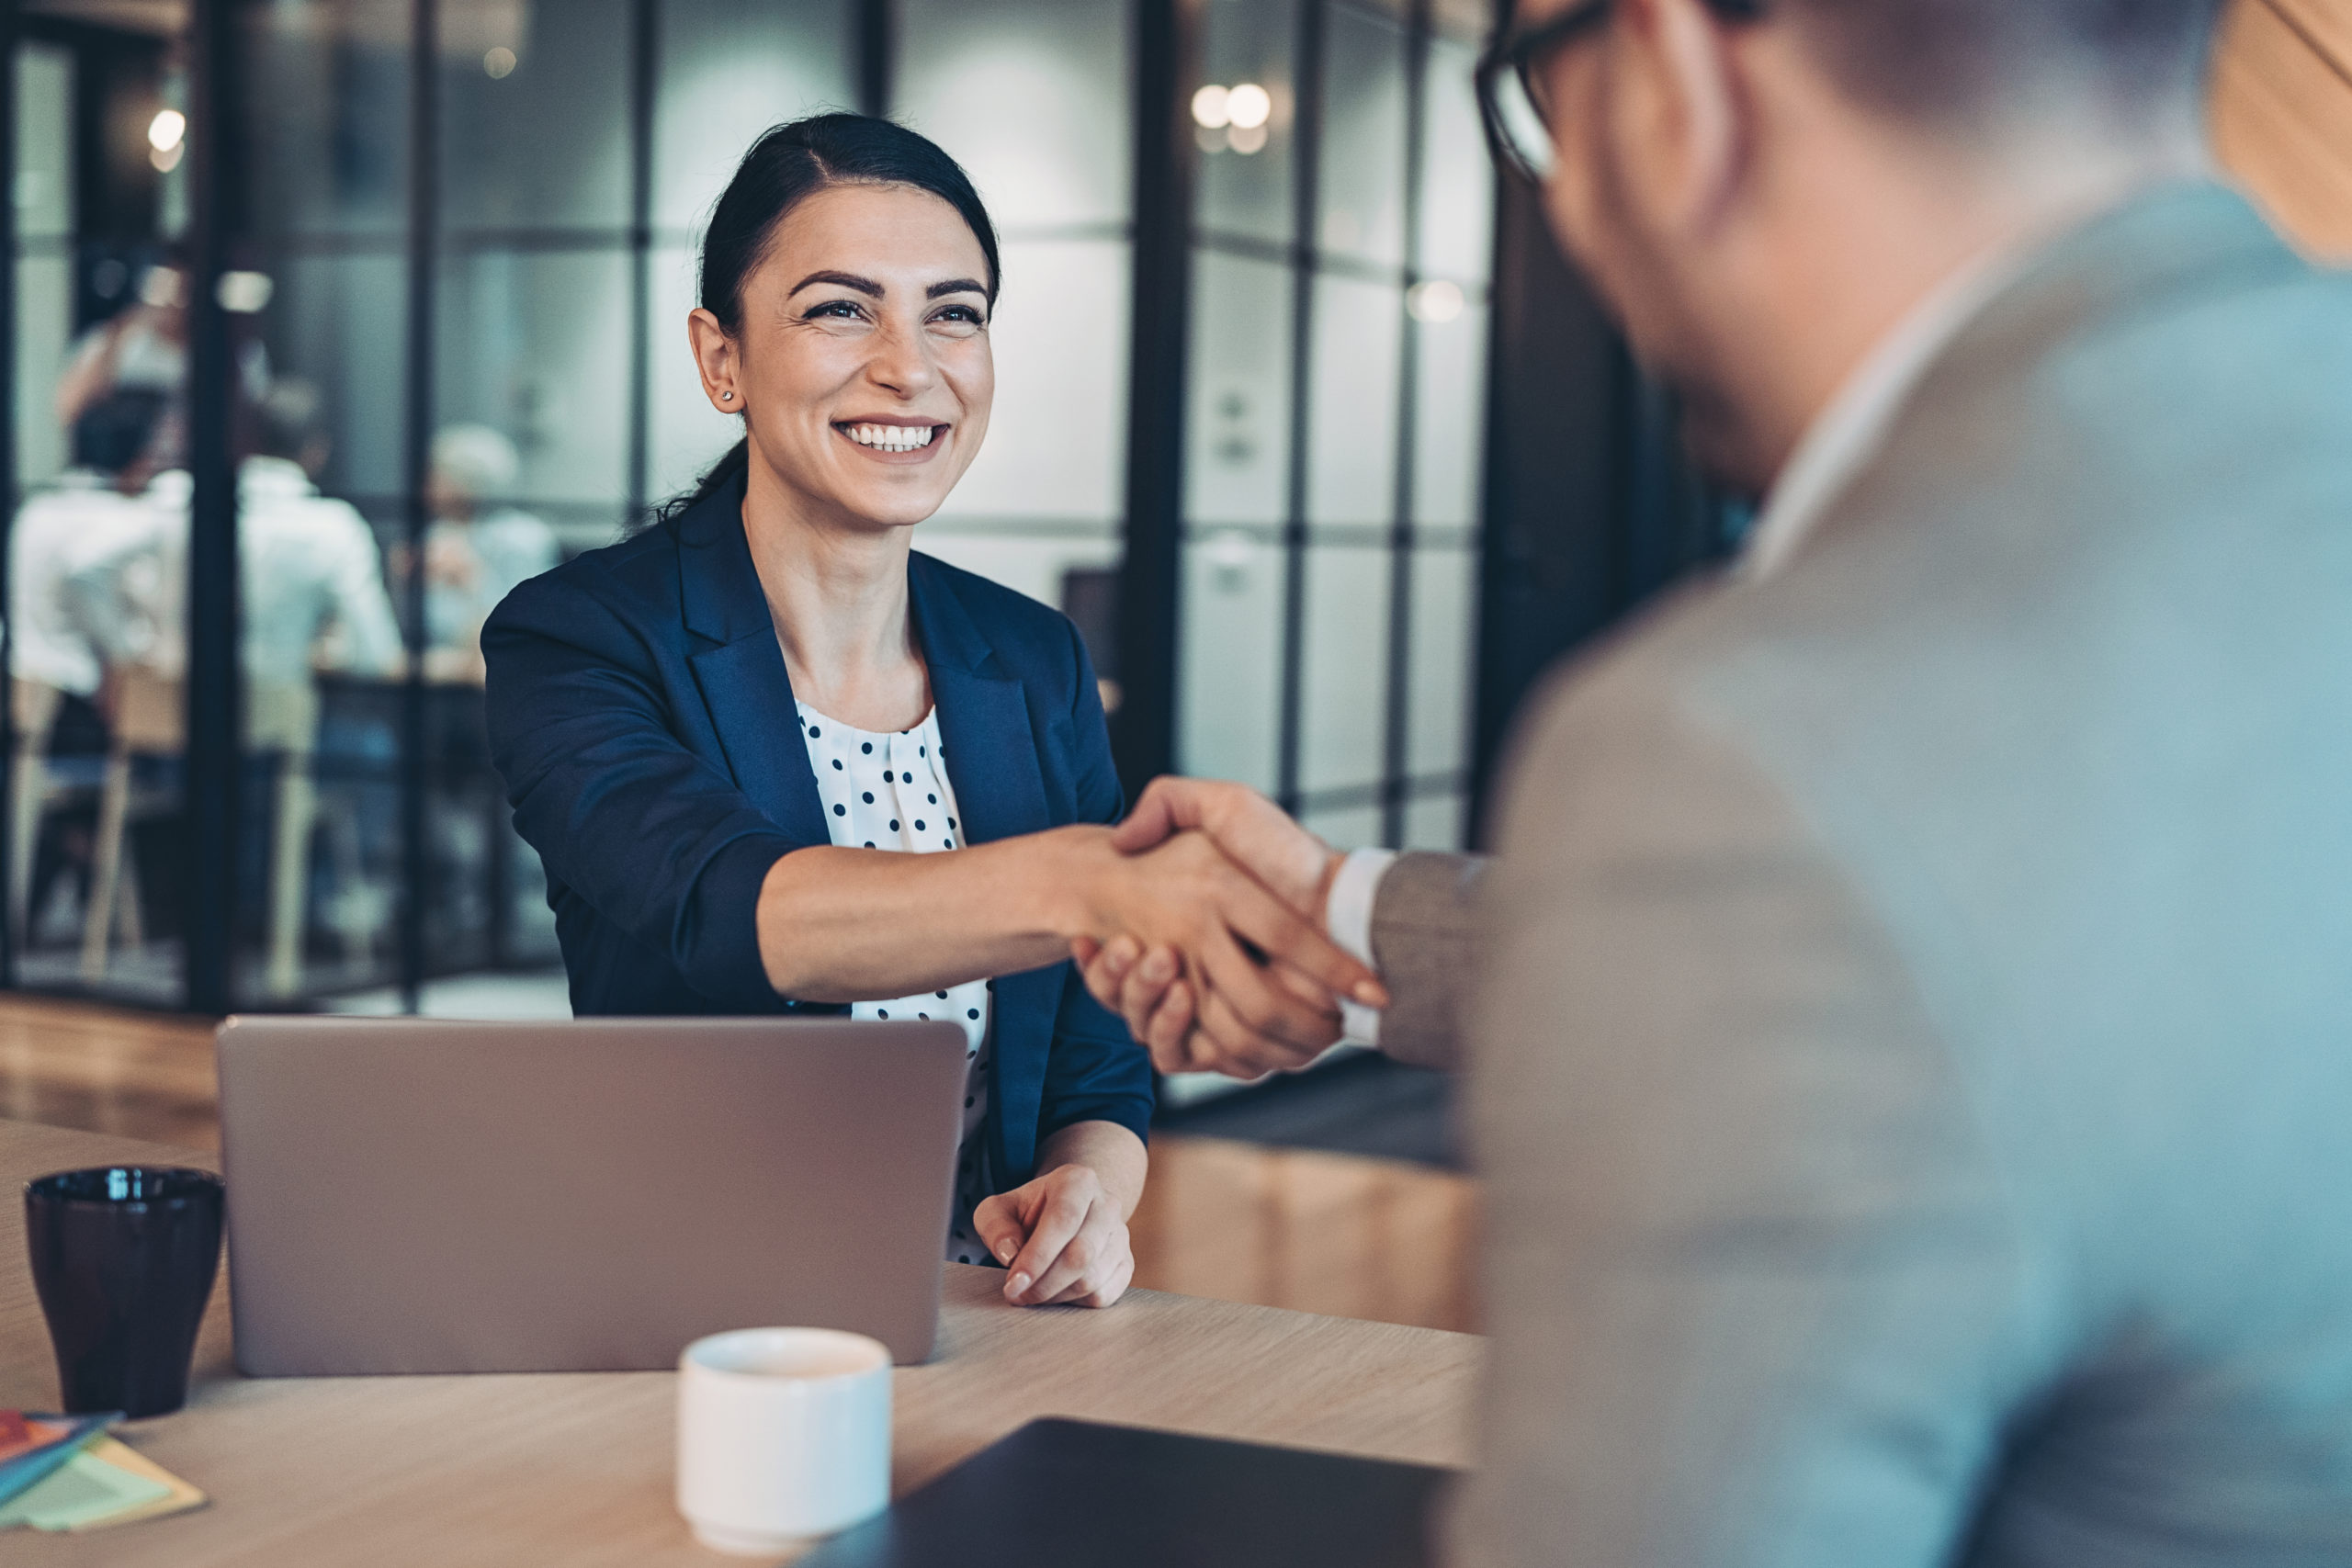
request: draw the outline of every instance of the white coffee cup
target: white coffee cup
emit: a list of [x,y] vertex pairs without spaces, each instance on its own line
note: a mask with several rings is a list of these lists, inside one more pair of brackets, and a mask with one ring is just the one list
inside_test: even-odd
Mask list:
[[778,1327],[743,1330],[707,1337],[686,1347],[680,1362],[677,1475],[677,1505],[701,1543],[720,1551],[775,1556],[880,1513],[888,1502],[891,1449],[891,1359],[883,1344],[864,1336],[827,1329]]

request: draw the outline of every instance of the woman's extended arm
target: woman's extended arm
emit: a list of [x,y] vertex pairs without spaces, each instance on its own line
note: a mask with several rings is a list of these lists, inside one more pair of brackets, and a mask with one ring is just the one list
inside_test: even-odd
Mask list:
[[760,952],[769,982],[779,994],[808,1001],[837,1002],[913,992],[1046,966],[1068,957],[1072,940],[1127,933],[1145,944],[1173,947],[1205,976],[1207,987],[1254,1027],[1305,1043],[1331,1038],[1329,1013],[1272,979],[1243,944],[1288,964],[1334,993],[1379,995],[1369,973],[1198,834],[1184,834],[1142,855],[1121,854],[1106,828],[1079,825],[928,856],[815,845],[784,855],[770,868],[760,891],[757,919]]
[[1042,966],[1066,959],[1072,937],[1131,933],[1142,945],[1170,947],[1199,966],[1210,990],[1284,1039],[1329,1039],[1334,1027],[1325,1010],[1272,985],[1241,942],[1284,960],[1337,991],[1372,984],[1369,975],[1198,836],[1181,838],[1138,857],[1119,854],[1103,826],[1071,827],[928,856],[802,844],[783,833],[718,770],[691,753],[671,730],[668,703],[642,637],[602,594],[544,578],[512,593],[485,629],[491,740],[521,829],[550,872],[636,940],[668,956],[690,987],[721,1005],[760,1011],[777,995],[815,1002],[900,995]]

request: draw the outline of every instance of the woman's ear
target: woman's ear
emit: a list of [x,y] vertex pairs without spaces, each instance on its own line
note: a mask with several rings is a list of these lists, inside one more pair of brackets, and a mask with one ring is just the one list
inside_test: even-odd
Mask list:
[[690,312],[687,323],[689,338],[706,394],[714,407],[723,412],[741,413],[744,409],[744,396],[740,381],[741,365],[737,344],[711,310],[698,307]]
[[1646,193],[1652,224],[1678,241],[1690,241],[1713,229],[1735,205],[1749,166],[1751,134],[1749,102],[1731,39],[1734,27],[1703,0],[1622,0],[1617,28],[1623,56],[1619,62],[1640,84],[1628,107],[1638,106],[1635,122],[1618,129],[1629,140],[1623,151],[1635,166],[1632,186]]

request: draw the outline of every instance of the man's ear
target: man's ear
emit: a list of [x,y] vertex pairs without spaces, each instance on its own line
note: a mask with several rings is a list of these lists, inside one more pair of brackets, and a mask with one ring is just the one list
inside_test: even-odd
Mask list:
[[1685,236],[1713,228],[1733,204],[1748,167],[1751,137],[1750,107],[1725,20],[1703,0],[1620,0],[1620,46],[1631,53],[1648,89],[1640,133],[1648,145],[1636,153],[1657,217]]

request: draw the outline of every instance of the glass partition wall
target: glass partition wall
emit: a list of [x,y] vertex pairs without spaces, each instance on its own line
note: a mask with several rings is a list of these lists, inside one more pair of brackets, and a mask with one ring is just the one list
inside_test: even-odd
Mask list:
[[[1467,89],[1478,15],[1338,0],[27,0],[14,8],[13,406],[6,957],[10,984],[151,1005],[537,1014],[566,1010],[542,872],[511,828],[483,738],[479,625],[512,583],[617,536],[693,480],[736,434],[703,400],[684,339],[699,221],[759,130],[823,107],[885,109],[937,139],[970,168],[1003,232],[998,404],[986,450],[918,546],[1071,612],[1119,705],[1120,606],[1155,602],[1175,631],[1173,694],[1144,753],[1261,785],[1340,842],[1452,843],[1460,836],[1491,183]],[[1178,183],[1191,182],[1187,348],[1137,364],[1138,187],[1167,188],[1136,153],[1139,82],[1190,106]],[[1128,567],[1132,398],[1167,384],[1181,402],[1181,571]],[[204,651],[233,637],[234,705],[206,684]],[[1150,45],[1155,7],[1198,50]],[[239,621],[205,632],[230,575]]]
[[1183,772],[1249,781],[1341,846],[1458,847],[1464,820],[1493,184],[1470,83],[1482,8],[1353,0],[1207,0],[1202,25],[1203,83],[1190,104],[1199,162],[1194,209],[1177,758]]

